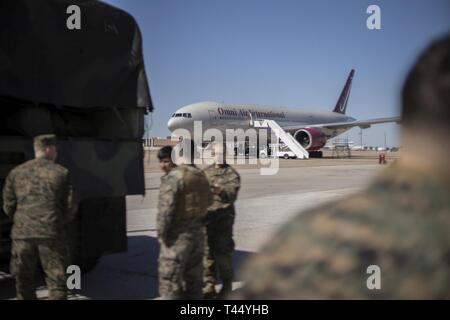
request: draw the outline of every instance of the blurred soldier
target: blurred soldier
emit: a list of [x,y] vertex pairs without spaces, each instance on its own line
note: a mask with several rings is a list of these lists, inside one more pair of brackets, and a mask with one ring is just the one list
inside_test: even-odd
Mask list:
[[[175,166],[171,160],[172,148],[168,147],[161,149],[158,155],[162,169],[166,173],[161,179],[160,191],[158,204],[157,227],[160,246],[159,265],[159,294],[164,299],[202,299],[203,271],[204,238],[205,234],[203,220],[206,215],[208,207],[212,199],[208,182],[203,172],[192,164],[195,150],[192,144],[183,141],[183,157],[180,165]],[[172,164],[166,166],[164,162]]]
[[163,146],[158,152],[157,156],[159,161],[160,167],[160,168],[165,174],[163,177],[169,173],[172,169],[176,167],[176,165],[172,160],[172,152],[173,148],[170,146]]
[[34,139],[35,158],[13,169],[6,179],[3,194],[3,208],[5,212],[13,221],[11,236],[12,242],[11,271],[15,278],[17,295],[17,299],[36,299],[35,286],[35,273],[39,260],[45,273],[49,299],[67,299],[66,274],[68,253],[66,245],[67,223],[71,220],[70,213],[72,198],[72,191],[69,173],[67,169],[55,163],[57,155],[55,135],[41,135]]
[[226,159],[225,152],[226,148],[222,143],[213,144],[214,160],[214,164],[208,167],[204,171],[210,184],[213,195],[213,204],[208,208],[207,223],[207,242],[205,246],[205,281],[204,294],[206,298],[214,298],[216,294],[215,287],[219,274],[222,281],[222,288],[217,298],[222,299],[227,293],[231,292],[233,276],[232,255],[234,250],[233,231],[233,227],[235,216],[235,210],[234,206],[240,186],[240,177],[236,170],[226,163]]
[[450,155],[449,143],[450,95],[450,36],[432,45],[420,58],[408,76],[403,89],[402,106],[403,123],[402,136],[403,145],[402,156],[396,164],[387,169],[363,192],[341,201],[302,213],[284,226],[259,254],[247,264],[243,273],[248,285],[234,298],[253,299],[301,299],[308,298],[331,299],[378,299],[435,299],[450,298],[450,172],[448,162]]

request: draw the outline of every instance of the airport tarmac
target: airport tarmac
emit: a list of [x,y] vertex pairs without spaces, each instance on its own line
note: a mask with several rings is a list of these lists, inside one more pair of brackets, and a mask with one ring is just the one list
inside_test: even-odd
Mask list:
[[[376,164],[378,161],[379,154],[385,154],[388,162],[392,162],[399,158],[401,152],[372,151],[368,150],[360,151],[351,151],[350,157],[345,157],[342,153],[338,154],[335,153],[331,150],[323,150],[323,158],[295,159],[279,159],[279,168],[300,167],[334,166],[333,165],[343,166],[341,165]],[[144,167],[146,172],[154,172],[159,170],[156,154],[157,154],[157,150],[145,150]],[[252,165],[251,161],[255,162],[256,159],[247,160],[242,156],[235,158],[229,158],[229,163],[234,165],[235,169],[247,169],[264,167],[258,162]],[[239,164],[241,162],[246,162],[243,165]]]
[[[259,250],[279,228],[285,222],[295,215],[306,209],[356,193],[365,187],[374,175],[385,167],[377,164],[377,152],[350,159],[334,159],[330,158],[303,160],[281,160],[278,174],[271,176],[261,176],[258,167],[238,166],[242,181],[242,185],[236,206],[236,220],[234,230],[236,249],[234,257],[235,268],[239,268],[242,262]],[[156,224],[157,202],[160,173],[157,169],[157,161],[146,161],[146,196],[128,196],[127,203],[128,252],[103,257],[95,269],[82,277],[81,290],[74,290],[71,299],[155,299],[158,295],[157,267],[158,247],[155,228]],[[0,272],[0,293],[0,299],[14,299],[13,281]],[[398,157],[397,153],[387,153],[388,163],[392,163],[394,159]],[[47,292],[42,286],[38,293],[39,298],[46,298]],[[238,276],[233,286],[238,286],[243,282]]]

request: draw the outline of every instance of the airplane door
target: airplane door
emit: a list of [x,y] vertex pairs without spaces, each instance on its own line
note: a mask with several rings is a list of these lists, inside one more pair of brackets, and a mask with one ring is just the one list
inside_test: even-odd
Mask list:
[[212,110],[208,110],[210,118],[211,124],[215,126],[218,124],[218,117],[216,112]]

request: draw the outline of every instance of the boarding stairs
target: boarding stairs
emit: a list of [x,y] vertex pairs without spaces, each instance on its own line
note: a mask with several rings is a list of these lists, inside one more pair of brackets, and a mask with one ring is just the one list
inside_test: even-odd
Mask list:
[[285,131],[273,120],[264,119],[262,120],[252,120],[254,128],[270,128],[277,138],[283,142],[297,157],[299,159],[308,159],[309,155],[308,151],[302,147],[298,141],[289,133]]

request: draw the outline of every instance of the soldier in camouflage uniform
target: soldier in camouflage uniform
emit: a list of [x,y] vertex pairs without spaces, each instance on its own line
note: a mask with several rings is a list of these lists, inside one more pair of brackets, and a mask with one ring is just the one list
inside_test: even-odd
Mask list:
[[240,188],[240,177],[236,170],[226,163],[225,151],[226,147],[222,144],[215,144],[213,147],[215,162],[204,170],[212,189],[213,195],[213,204],[208,208],[207,223],[207,239],[205,249],[205,280],[204,294],[206,298],[212,298],[216,296],[215,286],[219,274],[222,281],[222,288],[217,298],[222,299],[227,293],[231,292],[233,275],[232,256],[234,250],[233,231],[233,227],[235,216],[235,209],[234,205]]
[[66,279],[67,257],[66,238],[67,230],[72,200],[72,190],[69,173],[67,169],[55,163],[57,154],[56,145],[56,137],[52,135],[41,135],[34,139],[35,158],[13,169],[9,174],[6,179],[3,191],[3,210],[13,221],[11,236],[12,241],[11,270],[16,282],[17,299],[36,299],[35,286],[35,273],[39,260],[45,273],[49,299],[66,299],[67,295]]
[[403,116],[402,141],[404,146],[400,160],[385,171],[363,192],[346,199],[302,213],[285,225],[260,253],[244,267],[243,276],[248,284],[233,298],[250,299],[414,299],[450,299],[450,171],[448,165],[450,153],[448,141],[449,134],[450,76],[450,36],[434,45],[423,54],[407,78],[403,91]]
[[[205,234],[203,221],[212,198],[208,182],[203,172],[192,164],[192,159],[185,155],[183,163],[178,166],[171,165],[169,170],[162,170],[166,173],[161,179],[158,207],[157,224],[158,239],[160,244],[159,265],[159,294],[164,299],[202,299],[203,271],[202,261],[204,252],[204,240]],[[168,161],[171,157],[172,149],[167,147],[158,154],[159,161]]]

